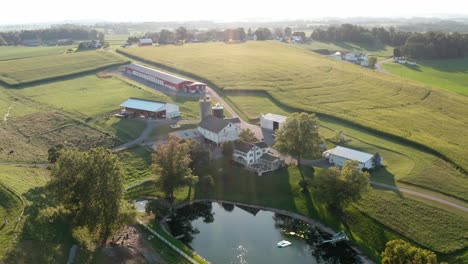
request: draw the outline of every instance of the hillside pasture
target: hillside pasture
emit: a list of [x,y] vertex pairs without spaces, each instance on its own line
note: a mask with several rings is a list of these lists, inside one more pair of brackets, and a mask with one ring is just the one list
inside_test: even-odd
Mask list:
[[418,61],[418,65],[412,65],[392,63],[384,64],[384,69],[389,72],[395,75],[413,80],[430,86],[447,90],[463,95],[468,96],[468,58],[461,59]]
[[191,44],[180,46],[170,46],[124,49],[119,51],[159,65],[169,67],[194,76],[198,76],[200,80],[210,82],[224,91],[233,90],[266,91],[276,100],[285,106],[301,111],[317,112],[334,116],[382,133],[391,134],[429,147],[444,155],[464,169],[468,171],[468,160],[464,158],[468,155],[468,132],[468,117],[467,113],[468,98],[441,90],[418,84],[412,81],[371,71],[362,67],[329,60],[309,51],[292,45],[274,42],[248,42],[243,44],[231,45],[220,43]]
[[6,61],[0,61],[0,81],[12,86],[24,84],[67,76],[95,70],[115,65],[125,64],[124,60],[108,52],[100,51],[89,51],[84,52],[65,54],[26,58]]
[[120,46],[126,44],[128,39],[130,36],[131,35],[119,34],[113,34],[111,35],[105,35],[105,41],[110,43],[109,44],[112,46]]
[[0,46],[0,61],[17,59],[35,57],[62,54],[66,53],[68,49],[74,49],[76,46],[71,45],[69,46],[44,46],[36,47],[14,46]]
[[[21,199],[14,193],[6,187],[0,182],[0,261],[5,254],[7,250],[9,250],[14,241],[15,234],[14,229],[17,220],[22,210],[23,206]],[[7,224],[4,222],[7,221]]]

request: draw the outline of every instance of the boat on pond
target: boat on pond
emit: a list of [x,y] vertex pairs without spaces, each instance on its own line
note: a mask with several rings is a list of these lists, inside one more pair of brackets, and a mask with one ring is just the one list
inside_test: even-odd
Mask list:
[[279,248],[283,248],[291,245],[292,243],[288,241],[284,240],[283,240],[279,242],[278,241],[277,245]]

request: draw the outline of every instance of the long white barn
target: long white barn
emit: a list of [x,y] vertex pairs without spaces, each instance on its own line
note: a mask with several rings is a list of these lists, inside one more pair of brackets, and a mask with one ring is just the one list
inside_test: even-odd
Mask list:
[[[373,159],[375,155],[343,147],[338,146],[333,149],[327,150],[322,153],[323,157],[327,158],[330,163],[340,167],[342,167],[347,160],[353,160],[357,161],[360,169],[370,169],[374,168],[374,163]],[[383,159],[384,158],[380,157],[380,164],[383,164]]]

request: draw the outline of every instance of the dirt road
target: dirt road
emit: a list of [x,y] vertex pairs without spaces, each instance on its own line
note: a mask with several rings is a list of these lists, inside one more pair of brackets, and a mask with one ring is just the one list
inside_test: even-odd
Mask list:
[[383,60],[377,62],[375,66],[375,70],[382,73],[389,74],[390,74],[390,73],[386,71],[383,67],[383,64],[388,63],[393,61],[393,59],[391,58]]

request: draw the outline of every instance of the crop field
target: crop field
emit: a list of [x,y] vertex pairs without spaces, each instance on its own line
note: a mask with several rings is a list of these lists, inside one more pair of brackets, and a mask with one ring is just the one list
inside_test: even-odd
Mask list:
[[415,82],[393,76],[387,76],[358,66],[332,61],[301,48],[276,42],[248,42],[243,44],[231,45],[220,43],[191,44],[180,46],[169,46],[120,50],[125,53],[199,77],[203,81],[208,81],[224,91],[233,90],[260,90],[268,92],[274,99],[289,107],[299,110],[304,110],[332,115],[378,131],[394,135],[427,146],[441,153],[466,170],[468,169],[468,160],[464,157],[468,156],[468,132],[467,97],[428,87]]
[[46,46],[36,47],[14,46],[0,46],[0,61],[7,60],[21,59],[22,58],[37,57],[51,55],[64,54],[69,48],[76,48],[72,45],[70,46],[52,46],[44,47]]
[[418,61],[418,65],[406,65],[391,63],[384,64],[384,69],[389,72],[395,75],[413,80],[428,85],[450,91],[463,95],[468,96],[468,58],[462,59],[441,60],[423,61]]
[[[1,184],[0,185],[0,261],[2,258],[13,243],[15,234],[14,229],[15,223],[22,210],[23,206],[20,198],[13,193]],[[8,221],[8,224],[4,225],[4,221]]]
[[[386,168],[371,176],[375,180],[394,185],[396,180],[399,184],[411,184],[403,187],[414,188],[414,185],[422,187],[426,189],[456,197],[468,202],[468,196],[465,186],[468,186],[468,178],[448,163],[437,157],[415,149],[405,145],[390,141],[369,133],[367,133],[355,127],[329,119],[321,117],[321,133],[324,138],[331,138],[339,131],[343,131],[351,140],[345,144],[349,147],[372,153],[378,152],[384,157]],[[232,94],[228,93],[228,97],[231,103],[246,119],[253,120],[258,120],[260,113],[266,113],[270,112],[288,116],[292,112],[277,105],[268,98],[260,93],[250,93],[238,93]],[[447,200],[451,197],[443,197]]]
[[115,35],[105,35],[105,41],[110,43],[109,44],[112,46],[117,45],[119,46],[125,44],[130,36],[131,35],[121,35],[117,34]]
[[108,52],[98,51],[88,51],[84,52],[35,57],[6,61],[0,61],[0,81],[12,86],[38,81],[51,79],[64,76],[68,76],[88,71],[96,70],[102,68],[114,65],[118,65],[126,63],[122,59]]
[[331,52],[341,51],[358,51],[365,54],[369,54],[380,57],[393,57],[393,47],[386,45],[357,43],[345,42],[335,42],[337,43],[329,42],[324,42],[314,41],[309,44],[300,44],[299,46],[312,51],[316,50],[327,49]]

